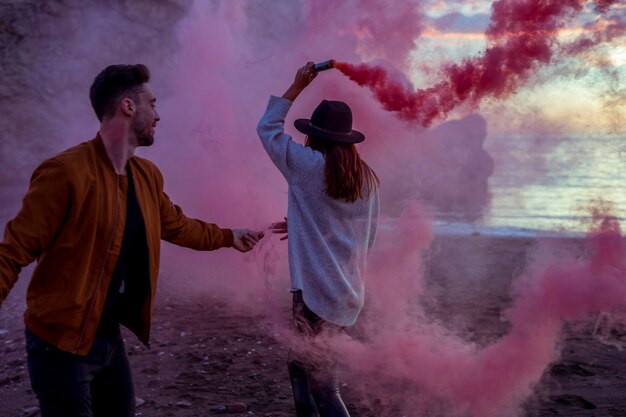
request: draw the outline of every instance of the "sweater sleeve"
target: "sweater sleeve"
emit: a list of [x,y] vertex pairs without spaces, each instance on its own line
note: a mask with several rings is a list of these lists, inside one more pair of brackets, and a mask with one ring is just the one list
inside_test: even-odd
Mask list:
[[291,136],[284,132],[284,125],[286,116],[292,104],[291,101],[275,96],[271,96],[264,114],[260,120],[257,127],[257,132],[262,143],[271,160],[287,180],[289,183],[297,178],[303,176],[315,166],[316,160],[314,156],[315,150],[297,143],[292,140]]
[[32,262],[48,248],[59,232],[65,220],[69,209],[70,188],[67,171],[63,164],[53,159],[44,162],[33,172],[28,190],[23,199],[22,207],[16,216],[5,227],[4,239],[0,244],[0,304],[2,303],[17,280],[21,269]]

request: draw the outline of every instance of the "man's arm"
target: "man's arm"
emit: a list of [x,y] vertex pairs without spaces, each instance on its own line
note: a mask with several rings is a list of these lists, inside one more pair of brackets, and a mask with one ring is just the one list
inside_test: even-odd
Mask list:
[[161,196],[160,206],[162,239],[174,244],[198,250],[213,250],[225,247],[232,247],[234,243],[234,235],[232,229],[221,228],[215,224],[209,223],[186,216],[180,207],[172,203],[168,195],[163,192]]
[[217,225],[192,218],[186,216],[180,207],[172,203],[168,195],[163,191],[163,179],[157,170],[160,194],[161,238],[173,244],[198,250],[213,250],[225,247],[232,247],[241,252],[246,252],[252,249],[259,240],[264,236],[263,232],[259,232],[246,229],[234,229],[222,228]]
[[4,239],[0,244],[0,304],[2,303],[17,280],[21,269],[45,252],[59,232],[66,218],[69,208],[70,187],[67,172],[63,165],[56,160],[52,159],[43,162],[33,173],[28,190],[23,200],[22,207],[16,216],[5,227]]

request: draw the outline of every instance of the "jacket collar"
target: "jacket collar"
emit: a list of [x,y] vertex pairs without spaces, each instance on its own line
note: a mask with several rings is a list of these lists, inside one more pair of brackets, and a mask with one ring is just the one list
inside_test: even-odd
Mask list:
[[[113,166],[112,162],[109,157],[103,142],[103,140],[99,132],[98,132],[95,138],[90,141],[92,144],[98,157],[105,165],[108,169],[115,173],[116,173],[115,167]],[[134,157],[131,157],[128,162],[132,165]]]

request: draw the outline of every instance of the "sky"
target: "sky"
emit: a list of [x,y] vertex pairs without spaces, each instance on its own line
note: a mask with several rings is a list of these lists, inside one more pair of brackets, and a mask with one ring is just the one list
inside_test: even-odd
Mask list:
[[[558,226],[570,230],[586,230],[587,224],[578,224],[577,216],[587,214],[592,201],[608,201],[617,217],[624,218],[626,207],[622,198],[624,183],[623,169],[624,147],[620,148],[617,140],[611,144],[598,137],[607,134],[622,135],[626,130],[626,38],[624,34],[624,20],[626,16],[626,2],[615,2],[606,18],[613,16],[619,34],[608,44],[600,44],[582,54],[572,55],[555,53],[550,64],[537,68],[515,92],[504,100],[483,100],[477,110],[487,122],[489,138],[485,147],[496,160],[496,174],[490,182],[491,199],[489,225],[553,229]],[[415,49],[411,52],[408,76],[415,88],[423,88],[439,81],[439,69],[448,63],[478,56],[490,45],[486,34],[492,14],[492,1],[431,1],[425,4],[425,29],[415,41]],[[588,1],[583,12],[568,21],[558,33],[557,39],[560,45],[570,44],[583,36],[591,37],[598,33],[610,33],[611,29]],[[525,152],[509,147],[511,136],[530,142]],[[553,219],[544,225],[538,223],[536,216],[545,216]],[[461,108],[452,112],[449,117],[457,117],[469,109]],[[584,139],[575,143],[564,142],[565,136]],[[513,181],[514,186],[501,188],[495,184]],[[555,184],[547,178],[559,176],[560,182]],[[500,219],[498,213],[507,215]],[[559,194],[559,199],[550,198]]]
[[[626,131],[626,38],[622,36],[613,40],[610,46],[598,46],[592,51],[573,58],[563,59],[532,76],[527,84],[504,103],[482,103],[481,114],[487,118],[492,132],[520,132],[525,122],[517,116],[523,113],[540,115],[544,123],[564,133],[613,133]],[[410,57],[410,62],[415,69],[407,74],[417,89],[424,85],[443,63],[451,61],[457,62],[463,58],[475,56],[485,49],[487,40],[485,34],[490,18],[492,1],[458,1],[433,0],[425,2],[426,28],[420,37],[415,40],[415,48]],[[558,35],[559,42],[567,42],[590,31],[585,27],[599,17],[587,6],[585,12],[570,22]],[[626,14],[626,4],[616,4],[611,7],[615,15]]]

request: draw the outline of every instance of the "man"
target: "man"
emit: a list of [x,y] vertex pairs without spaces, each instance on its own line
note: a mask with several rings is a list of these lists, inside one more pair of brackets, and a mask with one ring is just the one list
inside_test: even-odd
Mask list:
[[39,401],[42,417],[104,416],[121,417],[134,415],[134,393],[129,364],[119,327],[122,323],[147,346],[158,275],[160,239],[197,250],[211,250],[231,246],[243,253],[251,249],[264,234],[246,229],[231,230],[186,217],[163,191],[163,179],[157,167],[147,160],[134,156],[136,147],[153,145],[156,124],[160,119],[156,109],[156,99],[148,84],[150,76],[147,66],[139,65],[110,65],[96,77],[90,89],[91,103],[101,124],[97,137],[69,149],[43,162],[34,172],[20,212],[6,225],[4,241],[0,245],[0,305],[16,281],[21,268],[37,259],[38,263],[28,289],[25,317],[28,364],[32,387]]

